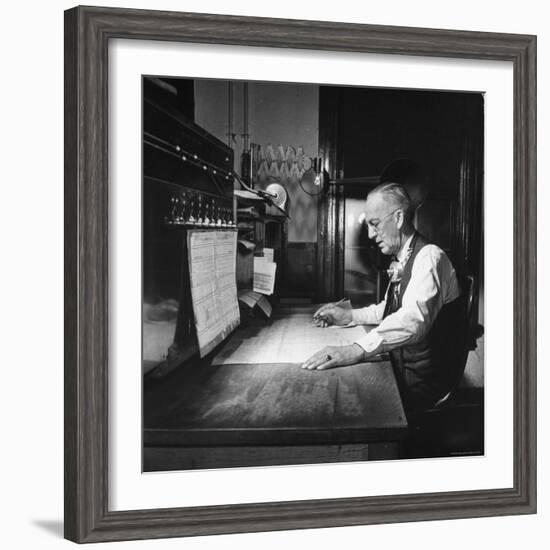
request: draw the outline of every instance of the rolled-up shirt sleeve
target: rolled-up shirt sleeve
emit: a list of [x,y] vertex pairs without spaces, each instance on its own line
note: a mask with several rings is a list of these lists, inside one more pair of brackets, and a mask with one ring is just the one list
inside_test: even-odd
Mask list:
[[358,324],[373,324],[374,319],[378,319],[379,325],[363,337],[356,341],[369,355],[386,352],[405,344],[411,344],[419,341],[427,334],[443,305],[452,301],[458,297],[459,289],[454,268],[445,253],[436,245],[426,245],[418,253],[412,266],[411,277],[402,298],[402,307],[382,320],[385,302],[354,311],[353,320]]

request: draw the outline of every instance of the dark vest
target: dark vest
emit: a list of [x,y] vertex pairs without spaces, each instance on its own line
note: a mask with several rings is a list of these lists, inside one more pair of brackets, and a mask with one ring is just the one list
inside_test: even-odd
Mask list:
[[[464,367],[464,356],[466,333],[466,300],[463,295],[452,302],[444,305],[426,336],[419,342],[397,348],[389,353],[406,411],[415,413],[431,407],[454,387]],[[396,300],[386,306],[384,317],[401,307],[403,296],[411,278],[412,269],[418,252],[429,243],[417,231],[411,242],[412,252],[403,270],[398,292],[394,295]],[[393,295],[395,283],[390,283],[387,296],[387,301]]]

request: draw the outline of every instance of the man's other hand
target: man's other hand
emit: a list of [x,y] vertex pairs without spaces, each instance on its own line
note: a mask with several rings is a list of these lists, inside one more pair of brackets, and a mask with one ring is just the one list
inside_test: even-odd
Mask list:
[[366,354],[362,347],[357,344],[353,344],[345,346],[328,346],[313,355],[302,364],[302,369],[315,370],[323,370],[341,366],[351,365],[360,362],[364,358]]

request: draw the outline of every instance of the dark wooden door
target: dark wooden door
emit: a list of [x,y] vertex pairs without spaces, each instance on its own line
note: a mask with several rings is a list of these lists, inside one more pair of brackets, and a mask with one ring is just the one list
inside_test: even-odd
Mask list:
[[[360,204],[388,166],[399,159],[409,159],[420,168],[420,177],[427,192],[415,218],[417,227],[426,237],[446,250],[460,274],[473,274],[479,282],[482,256],[483,142],[483,95],[476,93],[467,93],[339,87],[320,87],[320,152],[325,159],[325,166],[330,176],[330,183],[319,204],[319,281],[319,300],[330,300],[345,294],[357,296],[358,306],[380,298],[381,281],[375,277],[374,270],[383,268],[383,259],[371,255],[360,220]],[[365,292],[361,293],[361,279],[365,281]]]

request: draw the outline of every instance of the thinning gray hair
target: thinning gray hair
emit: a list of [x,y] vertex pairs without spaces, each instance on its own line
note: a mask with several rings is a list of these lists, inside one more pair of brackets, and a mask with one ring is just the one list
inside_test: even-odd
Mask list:
[[403,209],[404,217],[407,222],[412,224],[415,208],[406,189],[402,184],[390,182],[387,182],[379,185],[370,191],[369,195],[379,194],[383,195],[384,199],[396,209]]

